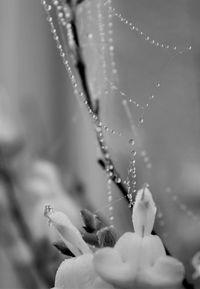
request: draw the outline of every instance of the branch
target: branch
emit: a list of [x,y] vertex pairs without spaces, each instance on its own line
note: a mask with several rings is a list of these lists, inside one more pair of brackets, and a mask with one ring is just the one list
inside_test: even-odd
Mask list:
[[[114,167],[114,172],[112,178],[111,178],[112,180],[115,184],[121,193],[127,201],[128,203],[129,201],[127,194],[127,190],[123,183],[124,182],[118,182],[115,180],[120,178],[120,176],[118,172],[117,172],[115,168]],[[100,160],[99,158],[98,163],[102,168],[104,170],[106,170],[106,166],[104,161],[101,158]]]

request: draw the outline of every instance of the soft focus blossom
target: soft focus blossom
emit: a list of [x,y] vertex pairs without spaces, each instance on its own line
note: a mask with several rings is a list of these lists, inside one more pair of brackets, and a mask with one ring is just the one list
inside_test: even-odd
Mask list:
[[[53,230],[49,230],[45,220],[43,220],[43,216],[44,206],[47,204],[54,207],[57,210],[59,210],[67,214],[70,218],[73,224],[79,228],[81,228],[81,218],[79,213],[80,209],[65,191],[61,181],[57,167],[49,161],[41,160],[35,160],[32,165],[23,181],[23,189],[26,193],[29,202],[29,204],[31,200],[31,207],[27,207],[27,219],[34,234],[34,235],[38,240],[48,235],[50,239],[55,241],[55,234]],[[26,210],[26,205],[24,210]],[[40,225],[38,228],[38,223]]]
[[124,289],[133,288],[160,288],[179,288],[184,276],[184,267],[179,261],[166,255],[164,247],[160,238],[156,236],[151,235],[155,218],[156,208],[149,190],[146,186],[138,192],[133,210],[133,224],[135,229],[135,233],[126,233],[119,239],[114,248],[105,248],[98,251],[94,256],[94,265],[97,272],[104,280],[114,285]]

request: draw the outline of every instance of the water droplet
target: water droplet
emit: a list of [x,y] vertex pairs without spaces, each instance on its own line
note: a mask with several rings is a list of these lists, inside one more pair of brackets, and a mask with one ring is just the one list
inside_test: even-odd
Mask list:
[[47,19],[48,22],[52,22],[52,17],[48,16]]
[[132,139],[130,139],[129,142],[130,145],[134,146],[135,145],[135,141]]
[[141,117],[140,116],[139,121],[142,125],[144,123],[144,119],[145,118]]
[[110,165],[109,168],[109,170],[113,170],[114,166],[113,168],[113,165]]
[[89,40],[93,39],[93,35],[94,34],[90,33],[87,35],[88,39],[91,39]]
[[121,178],[117,178],[116,181],[117,183],[121,183]]
[[110,171],[109,173],[109,177],[111,177],[112,179],[113,175],[113,172]]
[[58,0],[53,0],[52,3],[53,1],[53,5],[57,6],[59,4]]
[[151,169],[152,168],[152,164],[150,163],[148,163],[147,166],[148,169]]
[[47,7],[47,11],[51,11],[52,7],[53,6],[49,5]]
[[107,152],[105,155],[105,159],[109,160],[110,158],[110,156]]
[[[131,150],[131,154],[134,156],[132,157],[135,157],[137,153],[134,149],[132,152]],[[132,162],[133,164],[134,159]]]

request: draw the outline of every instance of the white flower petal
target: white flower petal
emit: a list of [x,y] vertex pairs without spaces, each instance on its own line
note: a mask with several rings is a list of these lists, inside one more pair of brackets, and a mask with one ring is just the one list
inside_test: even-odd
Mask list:
[[117,242],[114,248],[118,251],[121,256],[122,260],[129,263],[132,268],[132,270],[136,270],[139,264],[140,257],[142,246],[142,237],[139,235],[135,233],[128,232],[124,234],[123,234]]
[[154,224],[156,212],[156,207],[152,197],[152,195],[147,186],[144,186],[144,188],[138,191],[133,209],[132,218],[132,220],[135,232],[143,237],[151,234]]
[[74,226],[70,220],[64,213],[55,211],[55,212],[47,207],[45,213],[45,214],[56,229],[59,233],[62,239],[73,253],[76,257],[77,256],[84,253],[89,253],[91,252],[88,245],[84,242],[80,233],[76,227]]
[[115,287],[112,285],[108,283],[99,277],[98,277],[94,283],[93,287],[91,288],[87,288],[90,289],[117,289],[117,287]]
[[140,261],[138,265],[139,265],[140,269],[143,269],[149,266],[153,266],[159,257],[166,256],[166,254],[165,249],[161,240],[158,236],[152,235],[150,235],[143,238],[142,239],[142,246],[140,254]]
[[146,288],[147,285],[148,287],[149,288],[160,288],[158,289],[165,288],[174,288],[174,286],[176,286],[180,285],[184,277],[184,268],[183,264],[176,259],[168,256],[164,256],[166,257],[160,257],[157,261],[154,266],[145,269],[140,271],[137,277],[137,282],[140,287],[138,288]]
[[56,274],[55,284],[55,288],[70,289],[84,289],[93,288],[94,283],[97,277],[96,273],[95,273],[92,260],[93,260],[93,255],[91,254],[84,254],[84,255],[74,258],[66,260],[60,265]]
[[94,267],[99,276],[107,282],[110,283],[115,286],[126,289],[128,288],[134,284],[136,273],[136,272],[130,265],[130,263],[123,260],[122,259],[119,252],[116,249],[112,248],[105,248],[97,251],[97,252],[94,256]]

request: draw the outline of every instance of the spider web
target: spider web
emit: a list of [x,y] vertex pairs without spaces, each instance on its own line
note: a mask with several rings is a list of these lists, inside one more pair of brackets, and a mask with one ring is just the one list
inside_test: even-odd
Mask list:
[[[162,90],[162,85],[165,80],[165,76],[170,66],[176,58],[185,57],[191,49],[191,45],[179,45],[166,41],[160,41],[151,37],[148,33],[140,29],[138,24],[129,20],[117,10],[112,1],[86,1],[81,10],[80,33],[82,36],[82,41],[86,60],[88,67],[88,75],[91,87],[94,97],[99,97],[103,103],[102,107],[108,108],[103,111],[103,118],[106,119],[106,123],[111,123],[121,130],[125,129],[119,121],[119,118],[115,118],[115,112],[110,117],[110,111],[117,105],[124,109],[125,115],[121,117],[126,117],[130,131],[126,133],[127,143],[129,140],[130,148],[133,153],[137,152],[139,162],[143,162],[145,166],[144,181],[151,182],[151,172],[152,164],[147,152],[144,148],[141,132],[146,115],[154,104],[159,101],[159,95]],[[117,49],[115,43],[116,34],[120,34],[118,31],[126,33],[127,42],[129,42],[129,46],[134,46],[135,33],[139,38],[139,45],[144,44],[146,50],[155,51],[152,53],[163,53],[164,55],[162,62],[156,65],[152,75],[145,74],[146,78],[145,88],[141,87],[135,89],[140,92],[140,95],[134,95],[129,88],[127,92],[123,87],[130,87],[128,82],[137,87],[137,83],[128,76],[125,84],[121,82],[120,71],[118,74],[117,67],[121,64],[114,61],[119,59]],[[136,186],[135,157],[129,170],[129,174],[131,171],[131,176],[135,176],[130,189],[135,193],[134,186]],[[124,25],[119,29],[119,23]],[[128,45],[125,41],[123,45]],[[118,42],[120,37],[118,36]]]
[[[178,60],[186,58],[191,49],[191,45],[186,41],[178,41],[178,44],[169,39],[159,40],[140,28],[142,25],[135,22],[135,17],[130,16],[125,16],[126,12],[121,12],[117,6],[117,2],[97,0],[98,1],[85,0],[79,10],[79,31],[81,39],[81,44],[87,65],[87,71],[91,93],[94,99],[100,98],[101,102],[101,115],[107,131],[117,134],[113,132],[119,131],[118,136],[123,136],[124,143],[120,140],[120,146],[123,143],[123,150],[130,151],[131,157],[125,157],[129,160],[128,177],[124,175],[124,179],[130,191],[135,194],[137,188],[145,182],[154,183],[152,179],[152,170],[155,171],[154,165],[145,147],[146,140],[144,127],[146,118],[151,114],[151,107],[156,106],[159,108],[159,97],[166,82],[166,77],[171,66]],[[172,195],[171,199],[177,202],[181,210],[194,219],[198,219],[196,215],[182,202],[177,197]],[[104,207],[109,209],[124,198],[113,199],[111,193],[111,187],[108,179],[108,204]],[[153,60],[158,54],[158,59],[161,59],[160,55],[163,54],[162,61],[156,62],[154,66],[144,62],[142,58],[147,52]],[[107,136],[110,147],[115,147],[114,156],[121,150],[112,136]],[[119,42],[124,46],[128,56],[133,49],[133,55],[137,55],[138,59],[133,58],[128,58],[121,53]],[[167,182],[163,182],[165,187],[160,188],[167,193],[172,192]],[[158,215],[161,226],[164,226],[163,214],[161,211]],[[139,64],[144,68],[138,71],[132,70],[128,67],[138,67]],[[109,210],[110,218],[113,222],[113,210]],[[136,162],[139,169],[139,178],[136,174]],[[126,65],[121,65],[122,61]]]

